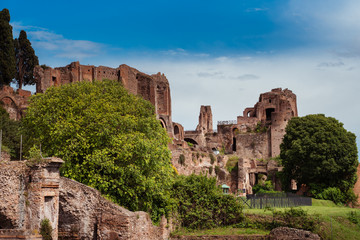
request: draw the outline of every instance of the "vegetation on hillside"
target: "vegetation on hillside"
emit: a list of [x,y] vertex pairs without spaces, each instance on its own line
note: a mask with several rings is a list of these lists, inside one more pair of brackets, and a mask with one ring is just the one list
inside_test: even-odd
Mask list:
[[358,153],[356,143],[356,135],[344,129],[342,123],[335,119],[320,114],[301,117],[295,117],[290,120],[286,128],[286,133],[281,146],[281,157],[282,161],[284,182],[283,186],[289,185],[291,179],[295,179],[300,187],[303,184],[311,188],[310,193],[317,198],[327,199],[344,203],[355,200],[356,196],[353,192],[353,187],[357,179],[356,172],[358,164]]

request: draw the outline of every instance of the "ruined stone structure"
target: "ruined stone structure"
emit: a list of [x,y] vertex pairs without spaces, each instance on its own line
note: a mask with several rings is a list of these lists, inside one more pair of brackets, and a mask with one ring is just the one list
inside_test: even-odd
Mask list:
[[0,92],[0,101],[2,105],[9,114],[10,118],[16,120],[20,120],[24,113],[24,111],[28,106],[28,99],[31,95],[31,93],[32,92],[20,89],[19,88],[16,92],[12,87],[8,86],[3,86],[1,91]]
[[28,167],[25,162],[7,161],[0,163],[0,197],[1,195],[0,207],[0,239],[4,238],[11,239],[42,239],[38,234],[41,221],[46,218],[49,220],[53,230],[52,235],[53,239],[57,239],[58,235],[59,190],[59,169],[63,161],[57,158],[48,158],[46,163]]
[[[199,119],[199,123],[195,131],[185,131],[184,136],[184,140],[196,146],[197,149],[208,152],[221,150],[228,154],[233,154],[239,157],[238,176],[236,183],[232,180],[224,183],[231,186],[232,192],[239,191],[244,194],[252,194],[252,188],[257,182],[257,178],[258,174],[268,175],[272,177],[281,169],[275,162],[269,159],[280,155],[280,145],[285,134],[285,128],[289,120],[293,117],[298,115],[297,111],[296,96],[291,90],[278,88],[260,95],[259,100],[253,107],[246,108],[243,112],[242,116],[238,116],[236,120],[218,122],[217,128],[217,132],[213,132],[212,127],[212,116],[210,106],[201,106]],[[280,189],[281,187],[278,183],[276,188]],[[277,179],[271,179],[275,182],[279,182]]]
[[169,239],[170,229],[164,217],[159,226],[154,226],[148,214],[144,212],[132,212],[109,201],[102,197],[99,191],[75,181],[65,178],[60,178],[59,169],[63,161],[57,158],[48,158],[44,164],[28,166],[26,161],[0,161],[0,239],[10,239],[41,240],[43,236],[39,235],[40,224],[43,219],[48,218],[53,229],[52,236],[54,240],[61,239],[81,239],[88,240],[92,239],[135,240],[147,239],[152,240]]
[[43,93],[48,88],[52,86],[57,86],[82,81],[92,81],[106,79],[114,80],[122,83],[125,88],[131,93],[140,96],[146,100],[150,101],[155,107],[157,117],[160,121],[162,125],[167,131],[172,138],[174,135],[174,130],[171,115],[171,99],[169,83],[165,75],[160,73],[148,75],[126,65],[125,64],[121,65],[117,68],[113,68],[101,66],[97,67],[92,65],[82,65],[78,62],[74,62],[64,67],[53,68],[36,66],[34,70],[34,76],[37,82],[36,89],[36,93]]

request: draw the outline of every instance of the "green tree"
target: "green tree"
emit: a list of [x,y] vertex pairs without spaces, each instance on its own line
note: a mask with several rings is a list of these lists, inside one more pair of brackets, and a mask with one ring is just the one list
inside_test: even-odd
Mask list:
[[19,159],[20,143],[20,122],[10,119],[9,115],[5,109],[1,106],[0,107],[0,128],[2,131],[2,145],[6,147],[1,150],[8,149],[10,154],[10,155],[12,159]]
[[38,57],[35,54],[35,52],[31,45],[30,41],[27,39],[27,35],[25,31],[21,30],[19,38],[14,40],[15,49],[16,63],[16,78],[19,88],[21,89],[23,85],[32,85],[36,83],[33,74],[33,70],[36,65],[39,65]]
[[206,176],[193,174],[189,176],[179,176],[177,177],[173,187],[172,196],[175,201],[176,210],[181,226],[193,229],[202,229],[215,227],[229,225],[241,222],[244,218],[241,205],[232,194],[223,194],[221,189],[216,184],[216,178],[209,178]]
[[12,26],[9,24],[10,20],[10,14],[8,9],[3,9],[0,13],[0,86],[9,84],[15,76],[16,70],[14,43],[12,32]]
[[303,117],[295,117],[290,120],[286,128],[286,133],[280,147],[281,151],[280,156],[284,167],[283,174],[285,182],[289,184],[291,179],[295,179],[299,186],[304,183],[318,193],[330,187],[334,187],[339,188],[346,196],[344,201],[350,201],[353,195],[352,190],[357,178],[356,171],[358,164],[358,159],[356,141],[356,135],[344,129],[343,124],[331,117],[326,117],[321,114],[316,114]]
[[42,151],[49,156],[57,156],[66,161],[62,169],[62,175],[96,188],[113,201],[133,211],[142,210],[150,213],[154,221],[159,220],[160,216],[169,213],[170,191],[174,174],[170,159],[170,152],[167,146],[169,139],[166,132],[161,126],[154,113],[154,108],[152,104],[137,96],[128,93],[117,81],[102,80],[104,81],[84,82],[49,88],[44,94],[38,94],[32,97],[25,116],[22,120],[24,134],[28,137],[26,143],[27,148],[41,143]]

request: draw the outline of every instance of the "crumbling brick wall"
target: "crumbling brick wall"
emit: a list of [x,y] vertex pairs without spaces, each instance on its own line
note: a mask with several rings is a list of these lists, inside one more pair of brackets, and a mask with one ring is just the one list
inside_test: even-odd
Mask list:
[[98,191],[92,188],[72,180],[65,178],[61,178],[60,185],[60,208],[59,231],[62,239],[72,239],[75,237],[82,239],[127,239],[136,240],[147,239],[149,240],[168,239],[169,235],[169,229],[166,225],[166,219],[164,218],[158,227],[153,225],[148,214],[144,212],[132,212],[109,201],[102,197]]

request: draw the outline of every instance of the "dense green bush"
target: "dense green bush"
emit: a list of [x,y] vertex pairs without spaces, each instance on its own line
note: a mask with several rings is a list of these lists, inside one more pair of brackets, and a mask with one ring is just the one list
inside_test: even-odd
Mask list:
[[339,188],[335,187],[330,187],[326,188],[322,185],[318,186],[311,185],[311,192],[310,192],[314,197],[318,199],[329,200],[333,201],[336,204],[340,204],[348,202],[356,202],[357,198],[353,191],[352,190],[344,192],[342,192]]
[[234,224],[242,221],[244,218],[242,211],[242,205],[238,202],[234,196],[228,194],[228,195],[223,194],[221,189],[216,184],[216,179],[201,175],[195,175],[193,174],[189,176],[180,176],[176,179],[173,187],[172,196],[175,201],[175,212],[182,227],[193,229],[203,229]]

